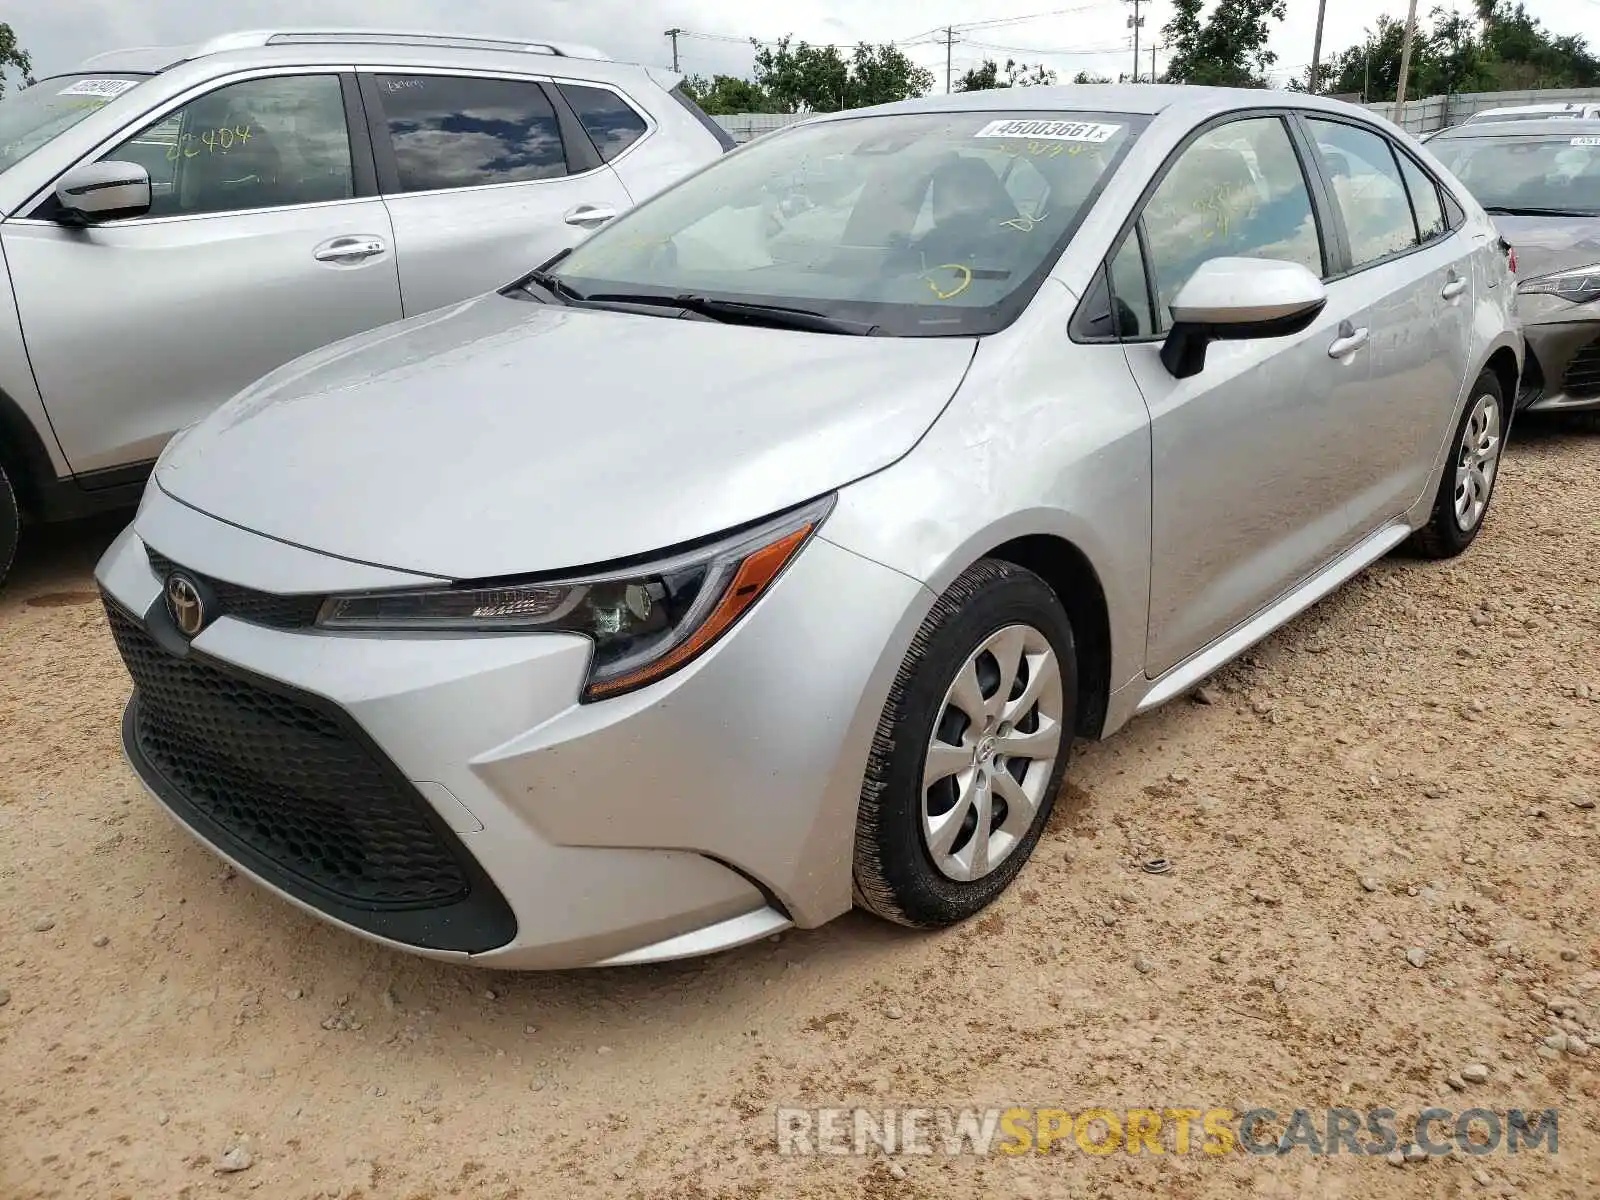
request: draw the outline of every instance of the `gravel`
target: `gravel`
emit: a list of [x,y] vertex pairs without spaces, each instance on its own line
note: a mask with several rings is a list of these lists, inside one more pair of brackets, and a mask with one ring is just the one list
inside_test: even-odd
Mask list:
[[[1575,688],[1600,685],[1600,433],[1548,432],[1519,417],[1484,536],[1455,561],[1386,558],[1207,682],[1217,703],[1181,703],[1141,717],[1109,742],[1078,747],[1048,829],[1014,885],[975,921],[937,932],[902,929],[855,916],[708,959],[602,972],[505,975],[403,956],[328,927],[243,881],[219,885],[219,862],[169,823],[124,765],[117,732],[130,687],[93,591],[92,564],[125,520],[36,531],[0,597],[0,907],[0,978],[14,997],[0,1012],[0,1193],[21,1196],[408,1196],[499,1195],[755,1196],[831,1200],[1078,1194],[1319,1195],[1395,1200],[1478,1189],[1473,1169],[1521,1197],[1554,1197],[1600,1175],[1600,1143],[1582,1126],[1600,1054],[1551,1050],[1546,1016],[1578,1023],[1581,1043],[1600,1020],[1600,912],[1592,900],[1600,816],[1569,801],[1600,796],[1600,708]],[[1542,1151],[1376,1172],[1347,1156],[1082,1156],[906,1159],[903,1182],[878,1158],[773,1153],[775,1105],[1226,1105],[1392,1107],[1405,1117],[1429,1105],[1578,1112],[1554,1162]],[[216,1150],[238,1144],[249,1129],[251,1168],[209,1179]],[[1137,864],[1157,853],[1182,864],[1169,876],[1141,875]],[[1485,1084],[1446,1085],[1466,1063],[1493,1067]],[[80,606],[30,607],[32,596],[81,591]],[[1404,949],[1427,947],[1426,971],[1405,965]],[[266,996],[242,1027],[240,996]],[[58,932],[28,932],[37,915],[54,916]],[[380,995],[391,982],[405,1003],[388,1009]],[[109,949],[82,954],[93,934],[109,936]],[[1492,625],[1468,626],[1488,601]]]

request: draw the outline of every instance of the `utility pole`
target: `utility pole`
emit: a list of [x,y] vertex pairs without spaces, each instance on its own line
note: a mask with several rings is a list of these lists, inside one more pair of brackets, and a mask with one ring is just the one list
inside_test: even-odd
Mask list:
[[1408,15],[1403,37],[1401,62],[1393,120],[1398,125],[1403,125],[1403,116],[1416,16],[1417,0],[1409,0]]
[[664,35],[670,39],[672,47],[672,69],[674,73],[679,73],[679,56],[678,37],[686,31],[680,28],[673,28],[666,31]]
[[1163,48],[1152,42],[1150,47],[1151,65],[1150,82],[1153,84],[1158,81],[1157,68],[1157,50]]
[[1132,82],[1138,83],[1139,79],[1139,32],[1144,23],[1144,18],[1140,13],[1140,5],[1145,0],[1124,0],[1133,5],[1133,15],[1127,18],[1127,25],[1133,32],[1133,67]]
[[947,27],[945,31],[946,37],[947,60],[946,67],[946,93],[950,94],[952,90],[953,68],[953,44],[956,39],[953,27]]
[[1308,91],[1313,94],[1317,93],[1319,89],[1318,80],[1326,4],[1326,0],[1319,0],[1315,30]]

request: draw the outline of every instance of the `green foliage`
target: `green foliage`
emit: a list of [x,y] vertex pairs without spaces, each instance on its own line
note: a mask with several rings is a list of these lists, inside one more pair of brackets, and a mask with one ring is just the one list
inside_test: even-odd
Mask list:
[[1039,64],[1031,66],[1008,58],[1003,69],[993,60],[986,58],[979,67],[970,69],[953,82],[953,90],[958,92],[977,91],[1018,86],[1022,87],[1052,85],[1057,81],[1056,73]]
[[8,70],[14,69],[21,75],[21,86],[26,87],[33,85],[31,57],[20,45],[12,28],[8,23],[0,22],[0,95],[4,94],[6,87]]
[[[1413,44],[1407,95],[1416,98],[1455,93],[1550,88],[1600,86],[1600,64],[1580,35],[1555,36],[1528,15],[1523,4],[1504,0],[1477,0],[1475,17],[1435,6],[1426,25],[1420,21]],[[1321,66],[1318,89],[1323,92],[1364,93],[1369,101],[1393,100],[1396,96],[1404,30],[1404,21],[1381,15],[1364,44],[1347,48]]]
[[1085,70],[1077,73],[1071,81],[1075,84],[1107,84],[1113,82],[1110,78]]
[[828,112],[874,105],[922,95],[930,90],[934,81],[932,72],[916,65],[894,45],[858,44],[847,60],[836,47],[794,43],[788,35],[769,47],[756,43],[754,85],[765,93],[777,112]]
[[1168,82],[1243,87],[1270,87],[1269,73],[1278,56],[1267,47],[1273,25],[1286,18],[1286,0],[1218,0],[1209,17],[1201,19],[1205,0],[1173,0],[1174,14],[1163,30],[1171,54],[1165,78]]
[[699,76],[692,76],[684,81],[683,88],[708,115],[774,112],[779,111],[775,102],[766,91],[751,81],[733,76],[719,74],[708,80]]

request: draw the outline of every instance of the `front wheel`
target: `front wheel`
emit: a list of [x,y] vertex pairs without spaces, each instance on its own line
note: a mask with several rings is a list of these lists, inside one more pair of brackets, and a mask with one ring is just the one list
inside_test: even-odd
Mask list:
[[1505,440],[1505,403],[1499,379],[1492,370],[1485,370],[1474,383],[1469,402],[1455,432],[1452,455],[1446,466],[1428,523],[1413,534],[1409,544],[1424,557],[1440,559],[1458,556],[1474,541],[1484,522],[1497,477]]
[[20,536],[20,509],[14,491],[4,469],[0,465],[0,586],[3,584],[11,566]]
[[1014,564],[985,558],[966,571],[935,604],[919,630],[894,683],[873,743],[858,813],[854,871],[856,903],[887,919],[915,927],[949,926],[978,912],[999,895],[1018,874],[1042,834],[1067,764],[1076,721],[1077,671],[1072,627],[1057,597],[1038,576]]

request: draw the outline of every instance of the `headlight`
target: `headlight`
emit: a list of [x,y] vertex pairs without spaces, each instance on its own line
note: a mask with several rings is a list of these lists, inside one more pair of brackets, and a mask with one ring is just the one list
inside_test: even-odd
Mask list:
[[317,624],[328,629],[378,631],[565,632],[587,636],[595,643],[583,700],[606,699],[657,681],[693,660],[728,630],[759,598],[820,525],[834,503],[831,496],[750,529],[652,563],[577,578],[407,591],[377,592],[330,598],[322,607]]
[[1590,302],[1600,297],[1600,263],[1523,281],[1517,286],[1520,293],[1554,295],[1578,304]]

